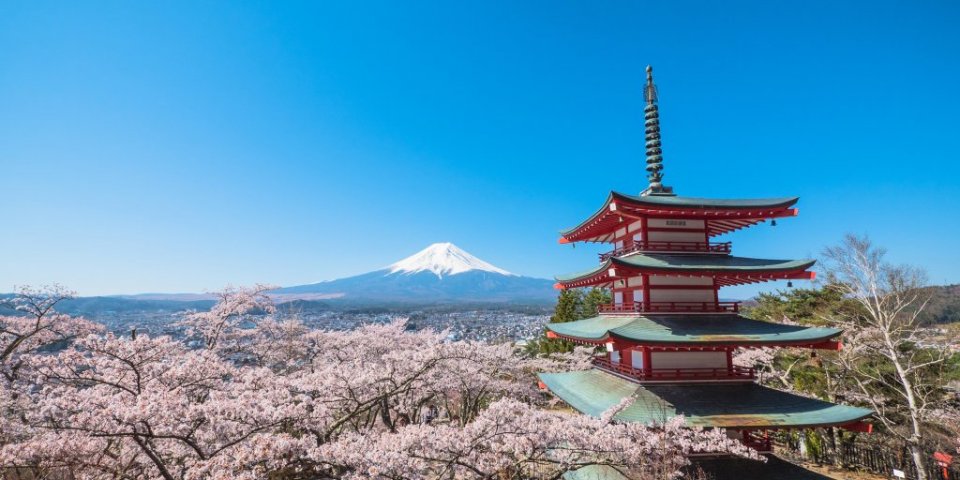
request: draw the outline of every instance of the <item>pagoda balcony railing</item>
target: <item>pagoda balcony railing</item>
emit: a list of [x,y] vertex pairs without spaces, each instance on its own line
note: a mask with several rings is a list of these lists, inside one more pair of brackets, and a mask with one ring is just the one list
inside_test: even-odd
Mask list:
[[744,430],[741,441],[744,445],[761,453],[772,452],[773,448],[772,439],[765,435],[761,435],[755,432],[751,432]]
[[735,313],[739,312],[741,302],[737,301],[731,302],[649,302],[649,304],[637,303],[622,303],[604,304],[598,305],[598,313],[603,314],[628,313],[682,313],[686,312],[703,313]]
[[646,370],[621,363],[615,363],[606,357],[598,357],[593,360],[593,364],[597,367],[642,381],[679,381],[702,380],[752,380],[756,378],[755,370],[751,368],[736,366],[717,368],[655,368]]
[[603,262],[612,257],[618,257],[637,252],[660,252],[683,253],[708,253],[727,254],[731,253],[732,246],[731,242],[713,243],[715,242],[688,242],[666,241],[641,241],[629,246],[615,249],[609,252],[599,254],[600,261]]

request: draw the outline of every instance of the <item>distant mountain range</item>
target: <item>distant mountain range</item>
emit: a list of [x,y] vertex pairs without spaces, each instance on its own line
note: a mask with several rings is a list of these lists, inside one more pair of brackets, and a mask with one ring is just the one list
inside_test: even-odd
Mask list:
[[[516,275],[482,260],[450,243],[436,243],[413,255],[379,270],[355,276],[324,282],[277,289],[270,294],[282,310],[301,311],[340,309],[433,307],[468,308],[531,306],[540,307],[550,305],[556,300],[557,292],[553,289],[551,280]],[[208,309],[215,301],[215,295],[199,293],[146,293],[142,294],[75,298],[61,303],[60,310],[66,313],[96,317],[109,314],[156,313]],[[0,314],[10,313],[4,307],[0,306]]]
[[532,304],[546,304],[555,301],[557,294],[552,287],[554,281],[517,275],[486,262],[450,243],[436,243],[417,253],[382,269],[360,275],[319,283],[282,288],[273,292],[280,301],[291,299],[321,299],[353,304],[517,303]]
[[[271,294],[282,310],[297,311],[379,308],[437,308],[448,309],[522,307],[540,309],[555,303],[557,295],[550,280],[517,275],[486,262],[449,243],[436,243],[413,255],[382,269],[355,276],[323,282],[277,289]],[[75,298],[64,302],[58,308],[65,313],[95,317],[105,314],[158,313],[208,309],[214,304],[215,295],[200,293],[147,293],[143,294]],[[930,286],[932,297],[920,321],[928,325],[960,322],[960,285]],[[15,313],[0,303],[0,315]],[[11,294],[0,294],[0,299],[9,298]]]

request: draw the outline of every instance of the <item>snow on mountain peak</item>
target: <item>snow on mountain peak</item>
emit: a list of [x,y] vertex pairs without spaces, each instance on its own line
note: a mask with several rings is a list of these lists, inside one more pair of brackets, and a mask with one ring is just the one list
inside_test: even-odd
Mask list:
[[441,278],[445,275],[453,275],[474,270],[486,271],[506,275],[515,275],[509,272],[494,266],[470,254],[451,243],[436,243],[415,254],[387,267],[391,273],[413,273],[429,271]]

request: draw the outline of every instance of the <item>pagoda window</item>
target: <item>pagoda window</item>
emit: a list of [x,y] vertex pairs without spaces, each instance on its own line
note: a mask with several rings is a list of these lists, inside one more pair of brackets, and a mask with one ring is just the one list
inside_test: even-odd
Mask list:
[[631,287],[639,287],[643,285],[642,277],[641,276],[637,276],[635,277],[631,277],[627,279],[627,283],[626,286]]
[[688,230],[701,231],[705,230],[706,225],[704,220],[690,219],[665,219],[656,218],[648,220],[648,229],[671,230]]
[[713,289],[678,289],[674,288],[668,289],[661,289],[651,286],[650,291],[650,301],[655,303],[676,302],[688,303],[689,302],[703,302],[711,304],[715,304],[715,295]]
[[724,369],[728,367],[726,351],[679,352],[671,352],[655,351],[651,353],[651,368],[655,370],[662,369],[678,369],[709,368]]
[[644,355],[643,351],[635,349],[629,350],[630,354],[630,358],[632,367],[636,369],[640,370],[644,369]]
[[614,294],[614,303],[620,305],[624,304],[624,296],[622,291],[615,291]]
[[704,230],[694,231],[659,231],[653,230],[648,233],[649,238],[648,239],[649,242],[679,242],[700,243],[704,242]]
[[699,286],[713,286],[713,277],[688,277],[674,276],[652,275],[649,277],[651,286],[653,289],[657,286],[676,286],[680,285]]
[[[628,225],[628,231],[631,232],[641,232],[642,230],[642,226],[643,222],[639,220],[633,222]],[[637,235],[635,235],[634,238],[637,238]]]
[[717,293],[712,277],[686,277],[654,275],[649,277],[649,301],[658,303],[671,302],[687,303],[686,307],[691,307],[690,303],[703,303],[704,310],[708,310],[717,303]]
[[610,362],[614,364],[619,364],[621,359],[621,356],[619,351],[613,351],[609,353]]
[[683,219],[648,219],[648,227],[647,242],[674,242],[703,243],[705,238],[706,224],[703,220]]

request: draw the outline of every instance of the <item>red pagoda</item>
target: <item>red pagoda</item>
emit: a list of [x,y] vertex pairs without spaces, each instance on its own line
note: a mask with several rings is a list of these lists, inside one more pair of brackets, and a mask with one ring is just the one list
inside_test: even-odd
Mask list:
[[598,416],[628,396],[635,396],[633,404],[614,417],[620,421],[651,423],[682,414],[690,425],[741,430],[745,442],[759,450],[769,450],[768,430],[835,426],[868,432],[870,425],[862,422],[872,411],[799,396],[758,385],[755,370],[733,365],[733,351],[746,348],[787,347],[838,350],[841,330],[778,324],[753,320],[740,316],[740,302],[720,301],[721,287],[779,280],[813,280],[813,260],[758,259],[731,255],[731,242],[714,242],[716,236],[774,219],[797,216],[797,197],[762,199],[709,199],[678,196],[664,184],[657,94],[651,67],[647,67],[645,120],[646,158],[649,187],[638,196],[611,192],[600,209],[581,224],[562,233],[559,243],[600,242],[612,244],[612,250],[599,256],[599,265],[583,272],[557,277],[556,288],[600,287],[612,291],[612,303],[600,306],[595,318],[547,325],[549,337],[606,348],[606,354],[596,359],[592,370],[541,374],[541,385],[582,413]]

